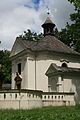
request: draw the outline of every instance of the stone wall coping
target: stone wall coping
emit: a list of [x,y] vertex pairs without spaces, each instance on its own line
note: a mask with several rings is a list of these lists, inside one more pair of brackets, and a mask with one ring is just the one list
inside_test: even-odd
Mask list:
[[0,93],[25,93],[38,94],[42,94],[42,91],[38,90],[34,90],[22,89],[20,90],[14,89],[10,90],[0,90]]
[[46,95],[74,95],[76,93],[72,92],[44,92],[41,94]]
[[10,90],[0,90],[0,94],[3,93],[20,93],[18,94],[23,93],[35,94],[40,95],[74,95],[76,93],[72,92],[44,92],[39,90],[35,90],[23,89],[20,90],[14,89]]

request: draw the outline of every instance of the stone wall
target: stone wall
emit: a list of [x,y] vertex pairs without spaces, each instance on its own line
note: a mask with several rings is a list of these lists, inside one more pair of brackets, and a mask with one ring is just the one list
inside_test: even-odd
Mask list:
[[20,90],[22,91],[14,90],[11,90],[7,91],[0,91],[0,109],[27,109],[38,108],[42,107],[42,103],[41,96],[42,92],[40,91],[26,90]]
[[3,90],[5,91],[0,91],[0,109],[25,109],[40,108],[46,106],[68,106],[75,105],[74,97],[74,93],[65,93],[49,92],[36,91],[32,90],[20,90],[22,91],[14,90]]
[[51,92],[44,92],[42,96],[43,107],[44,106],[74,106],[75,104],[74,97],[74,93],[66,93],[60,92],[62,93],[53,92],[49,93]]

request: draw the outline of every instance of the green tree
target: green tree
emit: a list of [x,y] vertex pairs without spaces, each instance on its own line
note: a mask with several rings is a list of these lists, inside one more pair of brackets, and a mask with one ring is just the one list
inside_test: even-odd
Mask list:
[[27,32],[25,30],[23,34],[18,37],[24,40],[36,41],[40,40],[43,36],[41,32],[41,34],[38,34],[30,31],[32,30],[28,29]]
[[4,50],[6,51],[1,50],[0,53],[0,85],[3,83],[11,83],[11,61],[9,57],[10,55],[10,51]]
[[70,25],[69,26],[68,22],[66,26],[65,29],[62,29],[61,32],[57,32],[56,36],[63,42],[69,46],[73,48],[77,51],[80,52],[80,0],[67,0],[70,1],[75,7],[75,13],[71,14],[70,17],[70,18],[73,23]]

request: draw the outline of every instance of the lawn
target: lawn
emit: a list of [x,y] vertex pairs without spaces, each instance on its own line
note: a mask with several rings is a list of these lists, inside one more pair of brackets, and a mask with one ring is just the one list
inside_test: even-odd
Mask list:
[[38,109],[28,110],[0,110],[0,120],[80,120],[80,106],[77,106],[73,107],[47,107]]

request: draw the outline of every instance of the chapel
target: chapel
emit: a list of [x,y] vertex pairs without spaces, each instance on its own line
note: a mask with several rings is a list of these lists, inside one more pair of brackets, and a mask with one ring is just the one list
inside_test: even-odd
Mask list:
[[[52,21],[50,17],[48,16],[45,21],[42,25],[44,37],[37,41],[23,40],[21,38],[17,37],[12,48],[11,52],[12,68],[12,89],[23,89],[36,90],[40,90],[44,92],[60,92],[75,93],[75,101],[79,102],[80,100],[80,53],[77,52],[70,48],[54,36],[54,29],[55,25]],[[16,73],[17,73],[18,77],[16,79]]]

